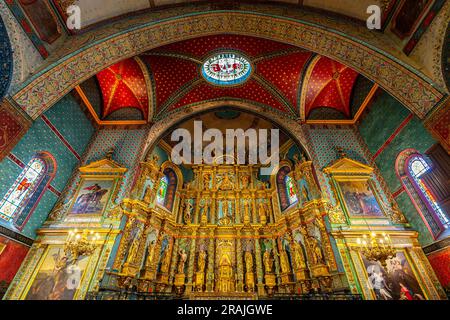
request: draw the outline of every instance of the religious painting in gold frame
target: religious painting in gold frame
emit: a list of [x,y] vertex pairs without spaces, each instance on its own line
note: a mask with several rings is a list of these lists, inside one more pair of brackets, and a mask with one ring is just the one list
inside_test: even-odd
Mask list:
[[127,169],[120,166],[114,161],[110,159],[103,159],[90,164],[88,166],[82,167],[78,170],[82,173],[81,178],[71,204],[67,213],[72,216],[102,216],[109,205],[117,196],[120,183]]
[[344,181],[346,180],[337,181],[338,188],[341,194],[342,199],[348,213],[351,218],[366,217],[374,218],[379,217],[384,217],[384,215],[373,188],[373,182],[369,180],[359,180],[353,179],[355,180]]
[[102,215],[109,202],[115,186],[115,179],[107,178],[83,178],[79,186],[68,214],[75,215],[82,215],[86,214],[93,215]]
[[36,269],[23,295],[23,299],[28,300],[74,300],[78,299],[79,290],[83,282],[86,270],[89,263],[90,257],[81,257],[75,261],[71,260],[65,254],[63,245],[50,245],[46,250],[41,259],[41,262]]
[[370,290],[372,294],[372,298],[378,300],[425,300],[426,296],[425,292],[420,284],[419,278],[408,256],[407,252],[403,250],[398,250],[395,257],[386,261],[387,267],[383,268],[380,262],[370,261],[362,254],[360,254],[360,262],[363,268],[365,279],[360,279],[362,284],[367,286]]
[[335,198],[340,202],[343,210],[350,219],[367,218],[375,219],[380,218],[382,219],[386,217],[380,196],[372,178],[373,168],[357,161],[347,158],[341,158],[328,167],[323,170],[330,178],[330,183],[335,194]]

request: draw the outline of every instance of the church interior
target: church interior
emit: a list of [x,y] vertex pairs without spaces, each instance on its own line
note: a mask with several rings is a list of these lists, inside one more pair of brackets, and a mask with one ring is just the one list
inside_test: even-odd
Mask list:
[[[207,300],[316,299],[335,300],[447,300],[450,292],[450,0],[284,0],[272,1],[76,0],[0,1],[0,297],[4,300],[153,300],[174,299]],[[228,130],[260,132],[258,143],[248,138],[244,144],[212,154],[212,161],[193,162],[198,150],[206,150],[212,141],[197,135],[199,125],[203,133],[214,130],[217,142],[226,146]],[[174,137],[180,131],[195,137],[184,144],[181,164],[173,155],[180,145]],[[276,167],[251,156],[260,150],[271,150],[270,159],[278,158]],[[277,138],[261,140],[261,132],[277,132]],[[239,146],[246,156],[238,159]]]

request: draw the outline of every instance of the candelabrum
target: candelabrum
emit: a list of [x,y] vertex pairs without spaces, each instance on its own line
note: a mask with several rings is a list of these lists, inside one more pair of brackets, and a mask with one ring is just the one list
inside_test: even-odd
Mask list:
[[361,238],[357,238],[357,243],[359,247],[359,251],[370,261],[380,262],[384,269],[387,266],[386,261],[392,258],[396,255],[396,250],[392,246],[392,242],[389,236],[384,233],[378,234],[374,232],[370,232],[370,236],[365,235]]
[[80,231],[77,229],[69,231],[68,238],[67,238],[64,249],[66,255],[71,255],[75,262],[80,256],[90,256],[95,250],[97,246],[96,242],[100,239],[99,234],[91,230],[84,230]]

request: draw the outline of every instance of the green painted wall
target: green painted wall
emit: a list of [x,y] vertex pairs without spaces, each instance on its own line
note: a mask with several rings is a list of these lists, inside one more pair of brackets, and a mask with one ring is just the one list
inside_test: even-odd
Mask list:
[[[376,97],[367,113],[362,120],[358,128],[363,139],[366,143],[371,153],[375,155],[411,112],[400,103],[389,95],[383,91],[380,95]],[[396,174],[395,165],[396,160],[400,152],[406,149],[411,148],[415,149],[422,153],[427,150],[436,143],[436,142],[425,128],[423,124],[415,115],[383,151],[378,156],[375,161],[392,193],[401,188],[401,183]],[[425,225],[421,217],[415,208],[407,193],[404,192],[397,197],[397,202],[414,229],[420,232],[419,239],[422,245],[427,245],[433,241],[432,237]]]

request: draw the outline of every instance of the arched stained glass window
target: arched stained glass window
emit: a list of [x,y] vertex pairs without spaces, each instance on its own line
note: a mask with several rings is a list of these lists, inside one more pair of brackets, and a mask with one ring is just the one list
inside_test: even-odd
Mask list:
[[432,210],[439,219],[442,224],[445,228],[448,228],[450,223],[448,218],[439,205],[436,200],[434,196],[430,191],[426,184],[421,178],[424,174],[430,171],[431,169],[425,159],[419,155],[414,155],[409,161],[408,169],[410,175],[413,179],[415,183],[415,186],[421,197],[426,203],[428,207],[432,209]]
[[281,209],[283,211],[289,208],[294,204],[298,202],[298,198],[296,193],[295,182],[289,174],[291,170],[288,166],[284,166],[278,171],[277,175],[276,180],[279,198]]
[[157,204],[167,209],[167,210],[172,211],[175,200],[175,196],[178,183],[178,179],[175,171],[171,168],[166,168],[164,171],[164,176],[161,178],[157,194]]
[[168,180],[167,176],[165,176],[161,178],[158,191],[157,194],[157,203],[161,205],[164,205],[167,193],[168,185]]
[[289,201],[290,206],[291,205],[298,202],[298,198],[296,193],[293,179],[289,176],[286,176],[285,181],[286,189]]
[[24,168],[12,186],[0,201],[0,218],[9,222],[14,221],[14,225],[20,229],[23,227],[52,179],[53,179],[56,168],[56,163],[53,157],[46,152],[42,152],[33,157]]

